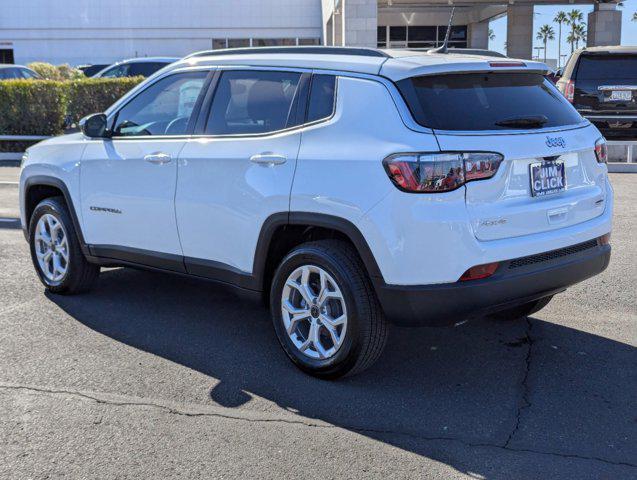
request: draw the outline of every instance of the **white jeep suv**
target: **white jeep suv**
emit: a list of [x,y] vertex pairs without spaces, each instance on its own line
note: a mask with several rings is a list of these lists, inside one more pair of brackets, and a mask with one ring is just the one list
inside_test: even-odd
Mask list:
[[277,337],[289,357],[305,372],[328,379],[361,371],[378,359],[386,340],[388,322],[404,325],[452,325],[477,316],[521,317],[541,309],[555,293],[604,270],[609,261],[613,197],[607,174],[605,140],[543,76],[547,66],[537,62],[436,53],[314,47],[252,49],[194,54],[158,72],[103,113],[90,116],[82,122],[82,133],[58,137],[29,148],[23,162],[20,186],[21,215],[36,271],[48,290],[65,295],[90,289],[102,266],[127,266],[172,272],[212,280],[269,303]]

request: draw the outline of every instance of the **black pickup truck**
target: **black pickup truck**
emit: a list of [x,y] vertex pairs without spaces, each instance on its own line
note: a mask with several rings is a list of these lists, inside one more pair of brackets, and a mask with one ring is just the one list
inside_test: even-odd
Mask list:
[[609,47],[594,47],[582,49],[575,52],[568,61],[557,83],[558,88],[583,116],[595,124],[604,136],[610,140],[637,140],[637,47],[611,46]]

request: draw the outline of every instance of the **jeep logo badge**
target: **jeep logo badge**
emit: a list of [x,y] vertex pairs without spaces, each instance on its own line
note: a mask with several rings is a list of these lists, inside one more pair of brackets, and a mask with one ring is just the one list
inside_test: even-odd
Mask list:
[[562,137],[551,137],[547,136],[546,139],[546,145],[550,148],[555,148],[559,147],[564,148],[566,147],[566,142],[564,138]]

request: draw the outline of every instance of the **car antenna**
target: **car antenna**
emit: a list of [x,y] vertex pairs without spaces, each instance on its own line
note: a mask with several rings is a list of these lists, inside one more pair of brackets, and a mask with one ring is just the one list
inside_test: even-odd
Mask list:
[[449,21],[444,40],[443,45],[435,49],[428,51],[431,53],[439,53],[444,54],[448,53],[448,44],[450,36],[455,9],[454,5],[451,10]]

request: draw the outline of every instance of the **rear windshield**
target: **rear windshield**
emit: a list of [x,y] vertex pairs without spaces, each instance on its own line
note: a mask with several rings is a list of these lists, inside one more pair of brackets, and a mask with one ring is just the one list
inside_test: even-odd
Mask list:
[[637,55],[621,54],[623,55],[613,54],[611,55],[582,55],[577,66],[576,81],[584,81],[591,80],[596,81],[601,80],[613,85],[616,79],[633,79],[637,82]]
[[398,87],[418,123],[431,129],[468,131],[541,128],[571,125],[581,122],[582,118],[555,87],[540,74],[530,73],[472,73],[414,77],[398,82]]

